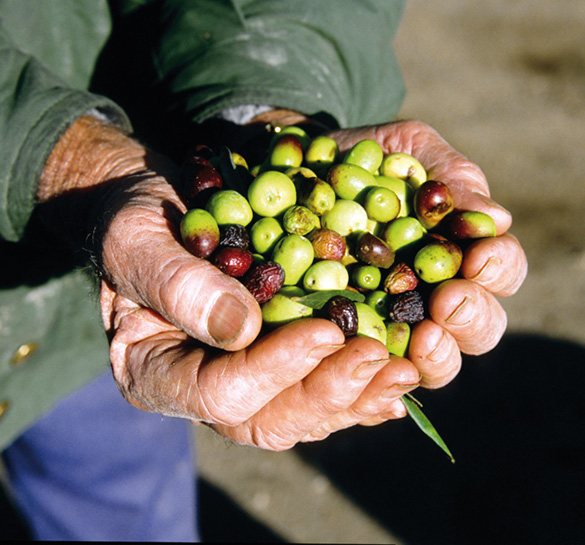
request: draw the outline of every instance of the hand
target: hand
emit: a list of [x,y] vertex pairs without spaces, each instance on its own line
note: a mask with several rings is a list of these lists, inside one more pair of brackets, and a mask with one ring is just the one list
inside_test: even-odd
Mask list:
[[[95,256],[101,271],[101,304],[103,320],[110,340],[113,374],[126,400],[142,409],[207,423],[221,434],[237,442],[275,450],[289,448],[300,441],[318,440],[337,430],[358,423],[372,424],[406,415],[399,396],[418,386],[420,373],[409,360],[389,356],[385,346],[371,338],[357,337],[346,342],[341,330],[327,320],[312,319],[295,322],[255,341],[262,321],[258,304],[237,280],[224,275],[212,265],[187,253],[177,239],[177,224],[184,207],[171,184],[176,168],[118,131],[89,118],[82,118],[65,133],[51,154],[40,181],[37,200],[60,210],[49,221],[61,216],[67,220],[58,227],[62,235],[68,226],[86,224],[85,231],[93,234]],[[104,218],[97,227],[93,218]],[[66,238],[75,238],[75,233],[68,232]]]
[[497,238],[477,240],[465,252],[461,269],[462,279],[453,279],[440,284],[433,292],[429,303],[431,319],[425,319],[414,327],[410,345],[409,357],[422,375],[421,385],[428,388],[438,388],[450,382],[460,370],[462,353],[478,355],[487,352],[497,344],[504,333],[507,323],[506,313],[495,297],[513,295],[519,288],[527,275],[527,262],[525,254],[517,239],[507,232],[513,220],[509,212],[489,198],[489,189],[486,178],[478,166],[468,160],[446,143],[438,133],[426,124],[416,121],[404,121],[372,127],[336,131],[330,135],[336,139],[342,151],[346,151],[359,140],[370,138],[379,142],[385,153],[400,151],[411,154],[423,164],[431,179],[439,180],[449,185],[456,208],[481,211],[491,216],[496,224]]

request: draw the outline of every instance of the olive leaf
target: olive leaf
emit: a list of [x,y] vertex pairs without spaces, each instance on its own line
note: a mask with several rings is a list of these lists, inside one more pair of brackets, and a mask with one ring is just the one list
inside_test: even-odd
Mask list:
[[406,394],[401,397],[409,415],[423,432],[435,442],[449,457],[452,463],[455,463],[455,460],[449,449],[430,421],[421,410],[422,404],[410,394]]
[[342,296],[355,302],[362,302],[366,299],[363,294],[349,290],[326,290],[316,292],[303,296],[295,296],[290,298],[292,300],[314,309],[320,309],[332,298],[336,296]]

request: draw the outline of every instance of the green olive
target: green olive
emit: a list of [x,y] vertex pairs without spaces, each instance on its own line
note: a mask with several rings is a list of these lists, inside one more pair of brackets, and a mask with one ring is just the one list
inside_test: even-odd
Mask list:
[[327,175],[327,181],[333,188],[338,199],[357,200],[366,193],[368,188],[377,186],[376,178],[369,172],[365,169],[357,165],[341,163],[329,168]]
[[300,297],[307,294],[304,290],[297,286],[284,286],[267,302],[261,305],[263,322],[272,328],[274,328],[300,318],[311,316],[313,313],[313,309],[292,299],[292,297]]
[[372,307],[381,317],[385,319],[388,317],[389,307],[389,294],[382,290],[373,290],[366,295],[365,303]]
[[380,237],[384,240],[393,251],[397,251],[419,241],[424,237],[426,230],[416,218],[410,216],[406,217],[400,217],[393,220],[387,224]]
[[285,170],[292,167],[299,167],[303,160],[303,148],[301,140],[295,134],[284,134],[277,139],[270,153],[269,160],[270,167],[279,170]]
[[415,189],[424,183],[427,179],[427,174],[421,163],[415,158],[407,153],[396,152],[385,156],[380,167],[380,174],[386,176],[398,178],[405,180]]
[[387,331],[386,326],[381,316],[370,306],[364,302],[356,302],[355,304],[358,316],[358,327],[357,334],[370,337],[378,340],[386,346],[387,338]]
[[325,136],[317,136],[309,143],[305,151],[305,156],[304,158],[306,166],[319,174],[327,170],[329,167],[337,162],[339,154],[339,150],[337,142],[332,138]]
[[389,322],[386,324],[387,330],[387,337],[386,346],[390,354],[402,357],[406,357],[407,355],[411,331],[409,324],[405,323]]
[[400,211],[401,204],[399,199],[395,192],[385,187],[373,187],[366,192],[363,205],[370,219],[382,223],[386,223],[396,218]]
[[369,139],[364,139],[354,145],[346,155],[344,158],[344,163],[357,165],[363,168],[373,174],[377,172],[382,162],[384,155],[380,146],[376,141]]
[[459,270],[462,262],[462,251],[458,245],[451,241],[445,240],[432,240],[417,252],[414,258],[414,268],[416,273],[424,282],[431,283],[437,283],[446,280],[455,276]]
[[350,275],[353,286],[360,290],[374,290],[378,288],[381,282],[381,272],[378,267],[371,265],[357,265],[351,269],[351,273]]

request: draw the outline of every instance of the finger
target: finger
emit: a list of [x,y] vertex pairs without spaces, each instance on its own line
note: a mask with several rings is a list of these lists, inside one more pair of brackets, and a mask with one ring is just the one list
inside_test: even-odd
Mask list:
[[194,342],[185,334],[151,310],[141,308],[122,296],[116,296],[114,307],[114,334],[111,342],[110,355],[115,378],[127,398],[132,397],[152,410],[164,414],[208,422],[235,425],[248,419],[282,391],[301,380],[325,357],[343,347],[344,336],[339,328],[328,320],[309,320],[295,322],[263,337],[248,348],[233,352],[214,350]]
[[346,409],[335,414],[313,431],[302,439],[302,441],[320,440],[337,431],[357,424],[372,425],[388,420],[402,417],[405,413],[404,406],[400,403],[396,404],[395,401],[401,398],[404,394],[413,390],[419,386],[420,375],[417,369],[408,359],[391,356],[388,362],[377,372],[357,399]]
[[413,326],[409,349],[409,358],[421,374],[421,386],[428,388],[440,388],[449,383],[458,373],[461,367],[461,353],[455,338],[445,329],[432,320],[426,319]]
[[245,347],[257,337],[262,325],[262,321],[260,307],[252,295],[240,281],[224,274],[209,261],[184,254],[180,248],[177,258],[163,261],[160,268],[155,275],[147,278],[145,282],[150,288],[149,303],[164,316],[191,336],[209,345],[232,351]]
[[345,347],[326,358],[305,378],[282,392],[240,427],[213,426],[216,430],[240,443],[251,444],[272,450],[283,450],[292,447],[313,430],[317,428],[334,415],[345,410],[354,403],[378,371],[388,363],[388,352],[382,343],[362,336],[349,338]]
[[108,232],[104,240],[104,263],[111,283],[117,292],[145,307],[153,309],[180,329],[211,346],[220,347],[226,350],[236,350],[248,345],[259,333],[262,322],[260,308],[253,296],[239,280],[227,276],[205,259],[198,259],[187,252],[177,240],[164,217],[154,205],[140,208],[133,206],[120,210],[113,218],[108,227]]
[[249,419],[288,388],[295,387],[320,364],[323,359],[344,349],[345,338],[342,331],[330,321],[318,319],[307,319],[292,322],[262,337],[249,347],[240,351],[221,355],[201,368],[198,379],[197,390],[202,399],[208,416],[204,419],[232,426],[239,424]]
[[[130,358],[131,348],[139,347],[147,351],[156,345],[159,351],[164,348],[174,348],[188,337],[150,309],[144,309],[132,301],[116,293],[107,282],[102,281],[101,298],[102,317],[110,343],[110,361],[114,377],[121,392],[129,403],[143,410],[155,411],[160,408],[148,398],[148,390],[145,386],[145,375],[151,369],[148,363],[150,359],[145,359],[144,363],[136,361],[137,351],[134,352],[134,360]],[[164,414],[170,414],[167,407]]]
[[482,354],[494,348],[504,334],[507,324],[507,318],[504,310],[492,294],[474,282],[461,279],[452,279],[442,283],[432,292],[429,302],[429,311],[433,321],[451,334],[463,353],[477,355]]
[[475,242],[466,249],[461,268],[462,275],[467,279],[476,282],[495,295],[505,297],[516,293],[526,278],[528,266],[526,255],[517,239],[512,234],[505,234],[499,237],[482,239]]
[[390,420],[394,420],[406,417],[408,414],[405,406],[400,397],[390,404],[385,412],[368,418],[359,422],[359,425],[364,426],[376,426],[384,423]]

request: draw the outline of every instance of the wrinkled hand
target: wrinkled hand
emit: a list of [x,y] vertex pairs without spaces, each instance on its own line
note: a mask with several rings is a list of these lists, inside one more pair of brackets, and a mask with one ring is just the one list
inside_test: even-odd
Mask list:
[[[174,166],[146,151],[141,145],[110,127],[83,118],[69,129],[54,149],[43,172],[37,200],[42,203],[65,201],[65,216],[81,223],[86,216],[103,218],[104,225],[95,231],[99,263],[102,274],[101,303],[103,320],[110,339],[110,352],[113,374],[126,400],[139,408],[208,424],[221,434],[237,442],[277,450],[288,449],[300,441],[318,440],[337,430],[359,423],[372,424],[406,415],[400,396],[419,385],[419,372],[409,360],[389,356],[385,346],[371,338],[357,337],[346,342],[341,330],[330,321],[315,319],[303,320],[284,327],[255,341],[262,322],[258,304],[240,282],[221,273],[213,265],[186,252],[178,240],[177,224],[184,207],[170,183],[175,175]],[[79,203],[86,203],[89,195],[96,194],[90,213]]]
[[461,269],[462,279],[454,279],[441,283],[432,293],[429,305],[431,319],[425,319],[413,328],[410,345],[409,358],[421,373],[421,386],[438,389],[454,378],[461,366],[461,353],[477,355],[491,350],[501,339],[507,324],[506,314],[496,298],[513,295],[519,288],[527,275],[527,262],[525,254],[517,239],[508,232],[512,219],[510,213],[489,198],[489,190],[486,178],[478,166],[468,160],[450,146],[429,125],[416,121],[404,121],[379,126],[337,131],[331,135],[338,141],[341,150],[345,151],[358,141],[367,138],[375,139],[386,153],[401,151],[410,154],[417,158],[429,173],[429,178],[441,181],[449,185],[456,208],[481,211],[491,216],[496,224],[498,237],[475,241],[465,252]]

